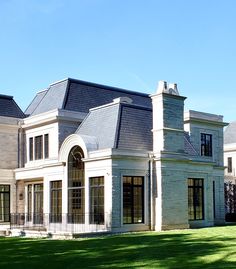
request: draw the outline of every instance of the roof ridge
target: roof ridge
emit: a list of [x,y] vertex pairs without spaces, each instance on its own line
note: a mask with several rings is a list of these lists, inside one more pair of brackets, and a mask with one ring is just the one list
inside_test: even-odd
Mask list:
[[116,130],[115,135],[114,144],[114,148],[118,148],[118,143],[119,139],[118,139],[120,135],[121,119],[122,115],[123,107],[120,102],[119,104],[119,108],[117,122]]
[[12,100],[20,113],[22,114],[23,118],[27,117],[26,116],[25,114],[21,109],[14,99],[13,97]]
[[[91,82],[86,81],[72,78],[68,78],[71,82],[75,82],[76,83],[94,87],[106,89],[111,90],[122,92],[128,93],[145,97],[149,97],[149,94],[141,92],[129,90],[117,87],[111,86],[106,85],[97,83]],[[57,82],[58,83],[62,81]]]
[[[31,113],[31,116],[33,114],[41,103],[42,101],[45,97],[49,91],[49,87],[46,92],[39,102],[35,108]],[[36,94],[35,98],[33,100],[35,99],[38,94]],[[32,102],[33,102],[33,101],[32,100]]]
[[40,90],[35,94],[37,95],[46,91],[48,91],[48,88],[41,90]]
[[58,84],[67,80],[70,80],[70,78],[65,78],[54,82],[50,84],[48,85],[50,86],[54,86],[52,85]]
[[89,109],[89,111],[93,111],[105,108],[110,106],[119,105],[125,106],[127,107],[138,108],[144,110],[152,111],[152,108],[138,104],[134,103],[130,103],[118,102],[114,102],[115,99],[114,98],[113,102],[107,103],[103,105],[95,107]]
[[10,99],[13,99],[13,96],[2,94],[0,94],[0,98],[12,100]]
[[71,84],[69,79],[68,79],[65,93],[63,102],[62,106],[63,110],[66,106],[67,100],[68,102],[69,92],[70,84]]

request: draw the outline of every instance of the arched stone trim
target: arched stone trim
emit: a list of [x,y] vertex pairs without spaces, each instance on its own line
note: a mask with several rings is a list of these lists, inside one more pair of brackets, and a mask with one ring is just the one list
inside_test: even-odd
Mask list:
[[67,162],[68,157],[71,150],[74,146],[80,146],[82,149],[84,153],[85,158],[88,158],[89,152],[89,151],[96,150],[98,149],[98,145],[96,137],[88,136],[84,135],[72,134],[66,138],[62,144],[62,145],[59,152],[59,161],[62,162]]

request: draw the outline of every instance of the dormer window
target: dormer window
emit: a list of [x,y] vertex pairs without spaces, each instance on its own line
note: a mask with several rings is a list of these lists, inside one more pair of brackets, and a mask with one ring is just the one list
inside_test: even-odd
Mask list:
[[45,159],[49,157],[49,135],[47,134],[43,134],[45,135],[41,135],[29,138],[29,159],[30,161],[37,160]]
[[201,133],[201,156],[207,156],[211,157],[212,155],[212,135],[210,134]]

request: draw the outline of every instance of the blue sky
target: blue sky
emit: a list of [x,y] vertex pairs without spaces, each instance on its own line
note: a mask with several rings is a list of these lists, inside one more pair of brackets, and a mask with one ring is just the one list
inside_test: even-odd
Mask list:
[[13,96],[22,109],[26,108],[34,96],[36,92],[45,88],[55,81],[70,77],[122,88],[150,93],[154,93],[159,80],[178,83],[180,94],[188,97],[186,101],[186,108],[224,115],[225,121],[236,120],[236,87],[235,83],[236,73],[236,1],[232,0],[164,0],[45,0],[0,0],[0,93]]

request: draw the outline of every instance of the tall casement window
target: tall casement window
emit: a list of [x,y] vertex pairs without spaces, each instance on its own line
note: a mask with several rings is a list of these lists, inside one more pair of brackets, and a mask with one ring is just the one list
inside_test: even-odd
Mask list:
[[43,137],[42,135],[40,136],[36,136],[35,139],[35,160],[38,160],[43,158]]
[[188,212],[189,220],[203,220],[204,218],[204,202],[203,179],[188,179]]
[[33,147],[34,149],[33,144],[33,138],[32,136],[29,140],[29,157],[30,161],[32,161],[34,157],[32,156],[34,156],[33,151]]
[[9,222],[10,220],[10,186],[8,185],[0,185],[0,222]]
[[34,184],[34,224],[43,224],[43,184],[41,183],[39,184]]
[[31,184],[27,186],[27,209],[28,217],[28,221],[32,221],[32,186]]
[[62,181],[51,181],[50,184],[50,222],[61,222],[62,220]]
[[212,135],[210,134],[201,133],[201,156],[212,156]]
[[140,177],[124,176],[123,179],[123,223],[126,224],[131,224],[144,223],[144,178]]
[[94,177],[90,179],[90,223],[93,224],[104,224],[104,177]]
[[30,137],[29,140],[29,159],[30,161],[35,160],[45,159],[49,158],[49,134],[43,134],[45,135],[41,135],[34,137]]
[[49,136],[50,135],[46,134],[44,136],[44,157],[46,160],[49,156]]
[[228,173],[232,173],[232,157],[228,157],[227,160],[228,163],[227,168]]
[[84,203],[85,199],[84,192],[84,162],[81,160],[85,157],[84,156],[82,149],[78,146],[74,146],[71,150],[69,154],[68,161],[68,222],[73,223],[84,223],[84,207],[85,207]]

